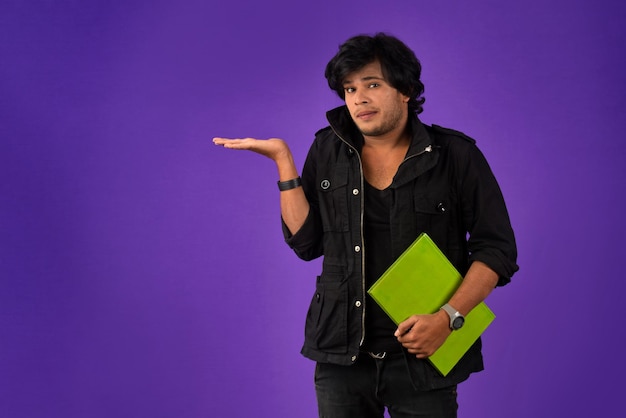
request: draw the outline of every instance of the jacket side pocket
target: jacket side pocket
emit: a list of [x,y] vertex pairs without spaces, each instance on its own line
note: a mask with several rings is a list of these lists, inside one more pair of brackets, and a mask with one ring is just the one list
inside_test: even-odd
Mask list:
[[306,320],[305,335],[307,342],[317,349],[329,353],[335,353],[339,354],[347,352],[348,340],[347,324],[348,302],[348,294],[347,281],[323,281],[321,276],[317,277],[316,291],[310,305]]

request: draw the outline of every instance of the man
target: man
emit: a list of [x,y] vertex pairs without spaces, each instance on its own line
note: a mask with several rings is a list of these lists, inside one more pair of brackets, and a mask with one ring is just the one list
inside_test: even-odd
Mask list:
[[[483,369],[480,339],[474,345],[447,376],[440,375],[427,360],[456,328],[455,318],[467,314],[498,285],[505,285],[517,269],[515,240],[502,194],[489,166],[472,139],[456,131],[422,124],[417,116],[422,110],[424,85],[420,82],[421,66],[413,52],[399,40],[383,33],[372,36],[355,36],[344,43],[324,71],[330,87],[345,101],[345,105],[326,113],[330,125],[317,133],[304,165],[300,179],[287,143],[277,138],[267,140],[214,138],[214,143],[229,148],[250,150],[271,158],[278,167],[281,213],[286,241],[304,261],[324,256],[322,273],[316,280],[316,290],[307,315],[303,355],[316,361],[315,382],[320,417],[382,417],[386,407],[392,417],[455,417],[457,412],[456,387],[472,373]],[[432,314],[413,315],[396,327],[365,291],[422,232],[428,233],[465,278],[444,308]]]

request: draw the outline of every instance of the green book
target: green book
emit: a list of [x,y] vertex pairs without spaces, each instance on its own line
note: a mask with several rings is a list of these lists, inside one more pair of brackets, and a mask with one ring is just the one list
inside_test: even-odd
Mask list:
[[[422,233],[370,288],[368,292],[397,325],[414,314],[429,314],[437,312],[452,296],[462,281],[461,275],[426,233]],[[442,375],[446,376],[496,317],[485,303],[481,301],[465,318],[464,326],[460,329],[452,332],[441,347],[428,359]]]

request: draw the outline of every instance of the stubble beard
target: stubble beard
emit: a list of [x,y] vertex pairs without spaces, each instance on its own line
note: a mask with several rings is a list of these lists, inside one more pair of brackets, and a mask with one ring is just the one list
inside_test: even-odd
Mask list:
[[402,120],[403,116],[401,109],[394,109],[394,111],[389,114],[389,117],[381,121],[381,123],[377,126],[373,126],[369,127],[365,126],[359,126],[357,125],[360,131],[364,136],[375,137],[381,136],[385,135],[394,130],[399,126]]

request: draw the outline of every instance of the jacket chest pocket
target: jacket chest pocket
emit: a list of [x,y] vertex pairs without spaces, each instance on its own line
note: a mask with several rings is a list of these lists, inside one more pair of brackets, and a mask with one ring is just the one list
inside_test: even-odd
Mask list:
[[420,193],[422,194],[415,194],[413,203],[416,220],[416,224],[418,232],[425,232],[429,234],[433,240],[441,245],[447,242],[446,237],[451,215],[451,208],[450,199],[448,196]]
[[466,239],[467,241],[467,229],[460,218],[461,208],[457,207],[456,202],[452,195],[442,195],[437,196],[433,195],[428,196],[426,195],[415,196],[414,205],[417,222],[418,231],[427,233],[440,248],[448,258],[463,275],[467,268],[467,261],[468,253]]
[[348,215],[349,211],[348,200],[348,166],[338,166],[330,176],[322,176],[318,177],[318,183],[317,187],[318,191],[320,210],[320,214],[325,232],[333,231],[340,232],[345,232],[349,230],[349,226]]

